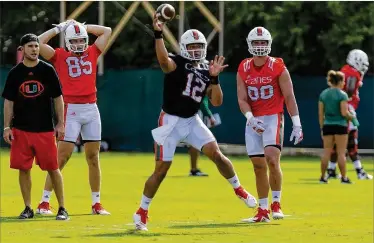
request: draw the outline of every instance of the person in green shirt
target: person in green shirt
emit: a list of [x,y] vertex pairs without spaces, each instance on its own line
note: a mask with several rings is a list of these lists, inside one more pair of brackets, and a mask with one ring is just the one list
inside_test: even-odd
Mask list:
[[348,96],[342,89],[344,86],[344,75],[342,72],[330,70],[327,77],[328,83],[330,87],[326,89],[320,94],[318,107],[319,113],[319,122],[322,134],[324,152],[321,158],[321,174],[320,183],[328,183],[326,176],[325,176],[331,153],[335,144],[338,159],[338,163],[341,174],[341,183],[350,184],[352,183],[346,174],[346,154],[345,156],[348,140],[348,121],[352,120],[356,117],[348,111]]
[[[199,169],[197,167],[197,162],[200,155],[200,151],[191,146],[188,148],[188,152],[190,156],[190,166],[191,164],[190,171],[190,176],[208,176],[208,174],[203,172]],[[205,96],[202,102],[200,107],[200,111],[202,112],[203,117],[208,117],[208,118],[210,122],[212,128],[216,125],[216,121],[213,115],[213,114],[209,108],[209,100],[208,96]]]

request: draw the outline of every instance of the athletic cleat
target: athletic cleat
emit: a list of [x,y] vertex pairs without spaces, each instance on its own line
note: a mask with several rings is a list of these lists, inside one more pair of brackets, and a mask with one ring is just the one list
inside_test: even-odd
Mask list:
[[69,220],[68,213],[65,208],[61,207],[60,207],[56,216],[56,220]]
[[272,218],[276,220],[279,219],[283,219],[284,217],[284,215],[282,211],[281,212],[281,207],[279,202],[274,202],[271,204]]
[[323,177],[321,177],[319,181],[321,185],[322,184],[328,184],[328,179],[327,179]]
[[257,202],[256,198],[249,193],[241,186],[235,189],[234,188],[235,193],[239,198],[240,199],[245,202],[246,205],[250,208],[255,208],[257,206]]
[[134,213],[133,218],[136,230],[147,231],[148,231],[147,227],[148,215],[148,210],[145,210],[141,208],[139,208],[135,214]]
[[32,209],[28,206],[26,206],[24,210],[23,210],[18,218],[21,219],[30,219],[34,217],[34,213]]
[[49,202],[41,202],[38,206],[38,208],[36,210],[36,214],[45,215],[51,215],[54,213],[51,210],[51,208]]
[[340,179],[341,177],[342,176],[336,173],[336,169],[327,169],[327,179]]
[[373,178],[373,176],[369,174],[367,174],[367,172],[362,168],[360,169],[356,169],[358,179],[361,180],[372,180]]
[[208,176],[208,174],[203,172],[199,169],[195,170],[191,170],[189,176],[201,177],[202,176]]
[[257,213],[254,217],[246,219],[243,219],[242,222],[254,223],[265,222],[270,222],[270,215],[269,217],[270,211],[266,209],[264,209],[258,208]]
[[341,178],[341,183],[344,184],[353,184],[348,177],[344,178]]
[[110,215],[110,213],[103,208],[101,204],[102,203],[97,203],[93,205],[92,208],[92,214],[97,215]]

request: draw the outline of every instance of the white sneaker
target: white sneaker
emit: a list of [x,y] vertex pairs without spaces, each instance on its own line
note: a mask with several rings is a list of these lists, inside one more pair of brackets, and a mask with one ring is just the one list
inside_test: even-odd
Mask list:
[[235,189],[234,188],[235,193],[239,198],[240,199],[245,202],[246,205],[250,208],[255,208],[257,206],[257,202],[256,198],[249,193],[241,186]]
[[148,231],[147,227],[147,223],[148,215],[147,217],[148,211],[141,208],[139,208],[137,212],[133,215],[133,218],[136,230],[147,231]]
[[51,215],[54,213],[50,210],[50,206],[49,202],[41,202],[38,206],[38,208],[36,210],[36,214],[45,215]]
[[358,173],[357,175],[358,179],[363,180],[372,180],[373,178],[373,176],[365,172],[363,173]]

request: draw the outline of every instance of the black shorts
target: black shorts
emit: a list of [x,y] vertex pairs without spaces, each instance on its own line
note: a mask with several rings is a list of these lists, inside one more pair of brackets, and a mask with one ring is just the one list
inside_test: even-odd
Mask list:
[[331,135],[343,135],[348,134],[348,130],[347,126],[335,125],[324,125],[323,128],[323,134],[324,136]]

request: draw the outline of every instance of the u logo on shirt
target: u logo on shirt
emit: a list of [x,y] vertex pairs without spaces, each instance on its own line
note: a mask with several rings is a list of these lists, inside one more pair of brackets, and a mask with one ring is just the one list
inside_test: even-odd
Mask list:
[[42,94],[44,90],[44,86],[38,81],[34,80],[24,82],[20,87],[19,90],[22,95],[27,98],[31,98],[36,97]]

